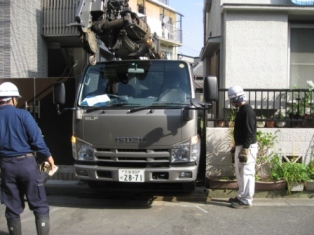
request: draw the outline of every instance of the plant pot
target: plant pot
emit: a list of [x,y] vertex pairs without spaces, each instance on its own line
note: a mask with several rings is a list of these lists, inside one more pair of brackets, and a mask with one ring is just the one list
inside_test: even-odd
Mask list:
[[217,121],[216,124],[217,127],[225,127],[225,121]]
[[291,191],[294,192],[299,192],[304,190],[304,183],[300,183],[294,182],[291,184]]
[[265,121],[257,121],[257,123],[256,123],[258,128],[262,128],[265,127]]
[[234,121],[229,121],[228,123],[228,127],[234,127]]
[[256,181],[255,184],[255,190],[258,191],[267,191],[282,190],[286,189],[287,184],[285,180],[281,180],[279,181],[273,181],[269,182],[265,181]]
[[304,185],[305,189],[305,190],[310,191],[314,191],[314,180],[310,180],[305,182],[305,187]]
[[225,179],[227,180],[220,178],[222,177],[208,177],[208,188],[213,189],[238,189],[238,185],[236,180],[230,179]]
[[278,128],[281,128],[286,126],[286,122],[284,121],[276,121],[276,123],[275,123]]
[[266,127],[271,128],[273,128],[275,125],[275,121],[266,121]]

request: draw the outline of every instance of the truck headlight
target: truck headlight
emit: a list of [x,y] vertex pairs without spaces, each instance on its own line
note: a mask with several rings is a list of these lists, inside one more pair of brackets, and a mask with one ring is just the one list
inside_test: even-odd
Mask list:
[[171,163],[179,163],[192,162],[197,161],[198,164],[198,162],[200,154],[200,140],[198,135],[194,136],[190,139],[179,143],[172,146],[171,153]]
[[72,143],[72,148],[73,156],[76,160],[89,161],[93,161],[95,160],[94,155],[94,148],[89,144],[80,140],[73,136],[72,137],[71,141]]

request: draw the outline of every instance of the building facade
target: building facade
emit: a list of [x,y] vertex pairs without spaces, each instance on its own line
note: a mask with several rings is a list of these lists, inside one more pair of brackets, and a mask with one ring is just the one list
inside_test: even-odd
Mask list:
[[306,88],[306,81],[313,80],[314,68],[314,47],[313,43],[314,37],[314,6],[302,6],[293,4],[290,0],[221,0],[217,1],[205,1],[208,6],[204,8],[205,26],[205,37],[204,39],[205,45],[200,57],[205,61],[205,74],[218,76],[220,87],[229,87],[237,83],[245,88],[268,88],[272,87],[289,88],[294,86]]
[[[217,76],[219,83],[219,88],[226,89],[234,85],[239,85],[246,89],[281,89],[302,88],[307,89],[307,81],[314,81],[314,5],[298,5],[290,0],[204,0],[204,28],[205,32],[204,45],[200,56],[203,62],[204,76]],[[302,156],[302,161],[307,162],[314,157],[314,129],[304,129],[300,126],[299,128],[280,128],[279,141],[276,149],[284,156]],[[215,174],[228,174],[233,168],[229,154],[230,143],[226,140],[227,128],[215,128],[208,130],[209,147],[208,151],[209,171]],[[277,97],[254,96],[252,105],[255,110],[263,109],[262,101],[275,103],[273,110],[280,110],[282,104],[278,104]],[[222,111],[223,107],[229,106],[227,96],[221,96],[216,110]],[[276,128],[269,129],[264,128],[263,131],[274,132]],[[292,98],[290,105],[297,99]],[[314,102],[310,98],[309,105]]]
[[24,1],[0,0],[0,33],[1,37],[0,44],[0,78],[7,78],[30,77],[39,77],[47,75],[48,67],[48,55],[47,44],[41,35],[42,25],[42,20],[41,1],[28,1],[27,3]]

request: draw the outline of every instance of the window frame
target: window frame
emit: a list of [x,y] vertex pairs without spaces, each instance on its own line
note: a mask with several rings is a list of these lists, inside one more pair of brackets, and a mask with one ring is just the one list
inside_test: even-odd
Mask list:
[[[291,68],[292,64],[291,59],[291,45],[292,47],[291,41],[292,33],[292,29],[296,28],[305,29],[314,29],[314,23],[308,24],[295,23],[291,23],[290,25],[289,23],[289,28],[288,47],[288,61],[289,61],[288,65],[289,83],[291,88],[307,88],[303,83],[303,85],[299,83],[295,84],[292,83]],[[314,62],[313,65],[314,67]],[[314,55],[314,52],[313,53]]]

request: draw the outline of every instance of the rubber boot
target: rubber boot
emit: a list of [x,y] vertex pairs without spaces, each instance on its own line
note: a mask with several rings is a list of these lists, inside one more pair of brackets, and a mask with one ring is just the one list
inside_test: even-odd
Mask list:
[[43,215],[45,216],[40,216],[36,217],[36,226],[37,234],[40,235],[48,235],[50,230],[50,226],[49,215]]
[[11,235],[20,235],[22,234],[21,229],[21,220],[19,219],[15,220],[7,220],[7,224],[9,233]]

